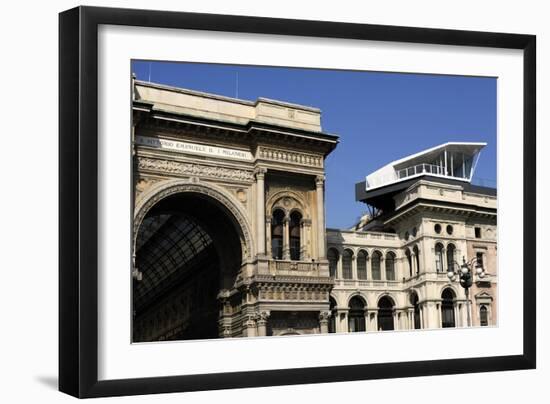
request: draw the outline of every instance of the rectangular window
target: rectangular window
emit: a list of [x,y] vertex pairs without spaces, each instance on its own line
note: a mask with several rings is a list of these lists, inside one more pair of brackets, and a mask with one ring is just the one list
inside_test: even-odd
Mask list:
[[475,238],[481,238],[481,228],[479,227],[475,227]]
[[484,267],[483,258],[483,253],[481,252],[477,252],[476,254],[477,262],[478,262],[480,266]]

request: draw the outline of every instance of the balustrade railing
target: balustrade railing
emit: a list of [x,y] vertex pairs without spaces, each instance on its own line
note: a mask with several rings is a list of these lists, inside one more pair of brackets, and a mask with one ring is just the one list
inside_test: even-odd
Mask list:
[[319,263],[315,262],[305,261],[274,260],[269,261],[269,267],[270,273],[276,274],[287,275],[295,274],[296,275],[319,275]]

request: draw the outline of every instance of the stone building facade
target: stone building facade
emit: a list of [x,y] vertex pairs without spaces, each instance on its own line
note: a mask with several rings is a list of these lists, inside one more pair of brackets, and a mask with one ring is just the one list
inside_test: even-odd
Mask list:
[[[337,332],[353,330],[407,329],[496,325],[497,262],[496,257],[496,196],[490,190],[458,184],[446,184],[434,179],[414,179],[394,196],[396,209],[383,216],[375,230],[327,230],[328,257],[335,284],[331,294],[331,310],[334,320],[334,327]],[[475,277],[467,299],[464,289],[456,282],[451,282],[447,275],[448,269],[458,267],[464,260],[470,260],[480,254],[486,274],[483,278]],[[379,320],[379,313],[384,313],[385,319]]]
[[[387,329],[429,328],[442,326],[441,312],[448,317],[451,303],[456,326],[465,326],[467,300],[462,289],[445,278],[444,266],[435,266],[435,245],[454,245],[456,258],[481,253],[490,274],[472,288],[471,315],[474,326],[486,318],[489,325],[496,324],[496,194],[475,192],[464,184],[440,183],[431,178],[419,178],[406,189],[391,196],[397,206],[354,230],[325,230],[325,157],[335,149],[339,137],[322,131],[319,109],[261,98],[253,102],[139,81],[133,81],[133,161],[134,201],[133,254],[133,342],[205,338],[304,334]],[[435,224],[454,227],[451,234],[433,232]],[[487,310],[482,320],[478,311]]]

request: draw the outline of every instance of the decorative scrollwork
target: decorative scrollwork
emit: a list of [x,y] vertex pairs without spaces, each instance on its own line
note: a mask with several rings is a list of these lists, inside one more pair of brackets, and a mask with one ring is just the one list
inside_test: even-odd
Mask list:
[[163,199],[174,194],[187,192],[200,194],[209,196],[220,203],[229,210],[240,227],[239,231],[242,235],[244,239],[243,248],[244,255],[248,258],[252,258],[252,249],[253,245],[252,234],[250,230],[250,225],[246,217],[246,213],[242,211],[237,200],[230,194],[222,188],[214,185],[198,182],[185,182],[181,180],[172,180],[159,183],[145,191],[136,202],[133,229],[133,244],[135,249],[136,237],[138,233],[139,227],[148,211],[156,204]]
[[208,177],[220,179],[226,179],[247,182],[254,182],[254,175],[252,171],[214,166],[204,165],[193,163],[186,163],[175,161],[142,157],[138,157],[138,168],[141,170],[146,170],[171,174],[175,174],[204,177]]

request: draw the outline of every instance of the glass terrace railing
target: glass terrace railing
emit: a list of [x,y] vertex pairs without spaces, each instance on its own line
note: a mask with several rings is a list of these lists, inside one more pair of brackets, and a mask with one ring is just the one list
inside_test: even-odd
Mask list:
[[424,163],[420,164],[396,171],[397,178],[400,179],[409,177],[414,175],[428,173],[426,174],[430,174],[445,175],[442,167],[438,165],[428,164]]

